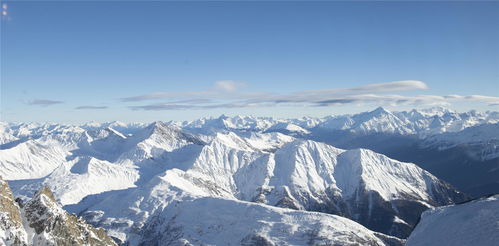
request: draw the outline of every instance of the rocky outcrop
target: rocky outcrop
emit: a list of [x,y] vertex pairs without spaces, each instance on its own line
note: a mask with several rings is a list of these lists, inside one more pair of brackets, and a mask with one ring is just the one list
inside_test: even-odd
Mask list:
[[68,213],[57,203],[55,198],[49,188],[44,187],[39,190],[31,200],[21,207],[14,199],[11,191],[7,183],[0,179],[0,245],[46,245],[69,246],[80,245],[99,246],[118,245],[106,233],[103,228],[95,228],[73,214]]
[[27,245],[27,240],[28,236],[23,226],[23,223],[19,205],[15,201],[12,192],[7,183],[7,182],[0,178],[0,245]]

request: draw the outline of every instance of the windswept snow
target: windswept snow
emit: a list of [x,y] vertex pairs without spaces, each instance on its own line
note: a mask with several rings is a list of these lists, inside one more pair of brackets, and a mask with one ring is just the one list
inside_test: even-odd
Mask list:
[[206,197],[187,201],[181,202],[155,215],[144,231],[145,237],[140,241],[140,245],[153,245],[157,242],[163,242],[168,245],[185,244],[202,245],[327,245],[333,243],[339,245],[402,245],[403,241],[392,237],[388,237],[371,231],[359,224],[339,216],[285,209],[238,201]]
[[449,246],[453,245],[470,246],[482,246],[497,245],[499,241],[499,195],[488,197],[456,205],[441,207],[429,210],[423,213],[420,221],[410,236],[407,241],[407,246]]

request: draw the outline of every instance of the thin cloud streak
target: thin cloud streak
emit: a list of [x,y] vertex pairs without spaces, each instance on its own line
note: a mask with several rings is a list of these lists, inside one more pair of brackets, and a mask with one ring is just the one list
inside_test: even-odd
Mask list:
[[370,84],[363,86],[350,88],[315,90],[300,91],[289,95],[274,95],[260,98],[253,100],[254,102],[261,101],[270,101],[278,103],[288,103],[296,102],[294,103],[302,102],[307,103],[331,100],[351,100],[347,97],[358,97],[368,95],[399,91],[426,90],[429,88],[425,83],[420,81],[409,80],[407,81],[400,81],[374,84]]
[[[373,104],[394,106],[405,105],[448,105],[454,102],[462,101],[483,102],[492,105],[499,103],[499,97],[476,95],[463,96],[459,95],[449,95],[445,96],[429,95],[406,96],[387,93],[421,90],[428,90],[429,88],[424,82],[411,80],[372,84],[351,88],[300,91],[289,94],[281,95],[263,92],[249,93],[241,93],[236,91],[243,86],[230,82],[222,81],[216,82],[214,88],[221,87],[208,91],[203,91],[182,93],[152,94],[135,97],[130,97],[136,99],[151,98],[155,99],[169,97],[173,95],[176,97],[181,95],[185,97],[183,100],[179,100],[162,103],[134,106],[128,107],[133,110],[175,110],[198,109],[261,107],[270,107],[279,105],[296,106],[334,106],[350,104]],[[201,95],[208,97],[206,98],[196,98]],[[216,100],[223,101],[225,103],[216,103]],[[134,101],[129,98],[124,101]]]
[[380,93],[400,91],[421,90],[426,90],[430,88],[422,81],[410,80],[405,81],[400,81],[381,83],[370,84],[358,87],[351,88],[335,89],[316,90],[304,91],[299,92],[294,94],[310,95],[309,94],[315,95],[324,94],[330,95],[333,94],[340,94],[344,95],[349,94],[357,94],[376,93]]
[[201,92],[193,92],[173,93],[163,93],[163,92],[147,94],[143,95],[135,96],[123,98],[119,99],[123,102],[128,102],[143,101],[147,100],[164,99],[171,99],[175,98],[191,96],[197,96],[208,95],[212,94],[206,91],[205,92],[199,91]]
[[198,109],[232,108],[259,107],[270,107],[279,105],[298,106],[296,105],[307,106],[338,106],[350,104],[367,104],[371,103],[380,105],[395,106],[416,106],[425,105],[429,106],[444,105],[448,105],[454,102],[461,101],[468,101],[488,103],[489,106],[495,106],[499,105],[499,97],[479,96],[459,96],[459,98],[454,97],[450,99],[446,96],[426,95],[411,96],[365,94],[361,95],[342,96],[320,101],[309,98],[312,100],[302,100],[298,101],[290,100],[285,101],[281,100],[275,101],[263,100],[259,102],[250,101],[231,103],[203,105],[191,104],[173,104],[169,103],[161,104],[154,104],[138,106],[131,106],[130,109],[137,110],[152,110],[156,111],[163,110],[175,110]]
[[239,92],[237,91],[247,86],[245,82],[239,82],[231,80],[226,80],[222,81],[216,81],[211,89],[199,91],[179,92],[159,92],[129,97],[121,98],[121,102],[132,102],[162,99],[172,99],[186,97],[212,97],[231,99],[244,99],[257,101],[262,100],[287,102],[291,98],[295,101],[307,101],[310,96],[323,98],[325,100],[332,95],[347,95],[354,94],[377,93],[393,92],[398,91],[421,90],[425,90],[429,88],[424,82],[412,80],[391,82],[384,83],[370,84],[363,86],[352,88],[332,89],[300,91],[290,95],[277,95],[267,92]]
[[[224,104],[201,105],[174,104],[155,104],[139,106],[130,106],[129,108],[133,110],[159,111],[164,110],[183,110],[192,109],[196,110],[205,109],[230,108],[241,108],[256,107],[265,106],[262,104],[240,103],[222,103]],[[269,106],[269,104],[266,105]]]
[[74,108],[78,110],[91,109],[106,109],[109,107],[105,106],[95,106],[83,105],[85,106],[79,106]]
[[42,106],[44,107],[53,105],[57,104],[61,104],[65,102],[56,100],[40,99],[36,99],[29,102],[28,101],[28,105],[33,105]]

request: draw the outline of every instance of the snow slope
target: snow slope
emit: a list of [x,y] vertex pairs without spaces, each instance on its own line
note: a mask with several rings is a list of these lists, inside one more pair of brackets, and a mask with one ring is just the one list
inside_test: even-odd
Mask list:
[[166,245],[272,245],[327,245],[331,243],[338,245],[402,245],[402,240],[373,232],[350,220],[339,216],[285,209],[251,203],[208,197],[176,203],[172,208],[165,209],[153,216],[144,231],[143,238],[138,245],[158,245],[158,241]]
[[461,204],[436,208],[424,212],[420,221],[410,236],[407,241],[407,246],[430,246],[435,245],[444,246],[448,245],[477,246],[482,246],[497,245],[499,241],[499,195],[495,195],[490,197],[475,200]]
[[499,157],[499,122],[494,124],[484,124],[470,127],[458,132],[445,133],[431,136],[424,141],[423,146],[428,147],[435,147],[442,150],[453,148],[459,146],[464,146],[468,148],[469,153],[473,158],[481,160],[491,160]]

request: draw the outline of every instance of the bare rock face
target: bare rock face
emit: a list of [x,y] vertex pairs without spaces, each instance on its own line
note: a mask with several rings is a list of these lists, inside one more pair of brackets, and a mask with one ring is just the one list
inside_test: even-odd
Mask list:
[[0,245],[27,245],[27,234],[23,227],[22,218],[19,205],[15,201],[12,193],[6,181],[2,180],[0,176]]
[[46,187],[41,188],[30,201],[27,202],[22,208],[15,202],[11,191],[6,182],[0,179],[0,245],[55,245],[59,246],[72,245],[85,245],[100,246],[117,245],[106,233],[103,228],[95,228],[73,214],[69,214],[59,205],[50,189]]

